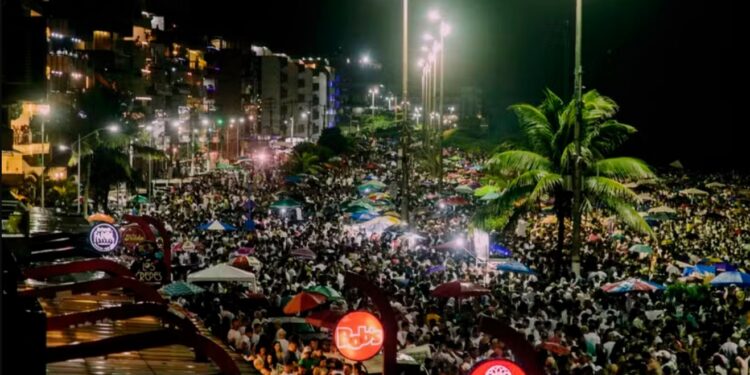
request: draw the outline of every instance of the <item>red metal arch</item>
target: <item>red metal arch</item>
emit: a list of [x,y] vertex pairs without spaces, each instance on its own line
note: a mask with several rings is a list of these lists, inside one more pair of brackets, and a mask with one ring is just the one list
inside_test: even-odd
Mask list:
[[104,259],[89,259],[91,260],[75,261],[24,269],[23,274],[26,278],[39,279],[73,273],[77,273],[91,271],[103,271],[111,275],[116,276],[133,277],[132,272],[125,267],[115,262]]
[[43,297],[52,298],[59,292],[64,291],[69,291],[74,294],[92,293],[120,288],[131,290],[135,295],[136,299],[140,301],[149,301],[159,303],[166,303],[156,290],[132,278],[119,276],[117,277],[107,278],[77,283],[69,283],[45,287],[19,290],[18,296]]
[[513,353],[517,362],[528,375],[541,375],[545,374],[544,368],[540,363],[539,354],[531,344],[527,340],[525,336],[509,326],[496,319],[487,317],[481,317],[479,325],[481,331],[488,333],[501,340]]
[[143,230],[150,241],[155,241],[155,235],[151,229],[150,225],[152,225],[156,228],[163,240],[162,253],[163,251],[165,270],[165,275],[162,275],[162,279],[164,284],[171,282],[171,235],[166,229],[162,221],[156,219],[150,216],[144,216],[124,215],[123,219],[128,222],[135,223]]
[[178,316],[177,314],[169,309],[169,305],[150,302],[144,302],[142,303],[130,303],[118,306],[52,316],[47,317],[47,330],[60,330],[71,326],[105,319],[116,320],[123,320],[143,316],[153,316],[159,318],[164,322],[171,326],[178,327],[182,330],[198,334],[198,330],[194,324],[187,318]]

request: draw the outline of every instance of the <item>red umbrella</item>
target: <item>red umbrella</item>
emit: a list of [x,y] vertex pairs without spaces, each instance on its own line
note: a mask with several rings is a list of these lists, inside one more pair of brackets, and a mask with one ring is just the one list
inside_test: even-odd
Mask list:
[[432,290],[431,295],[435,297],[448,298],[452,297],[457,298],[461,298],[477,296],[489,294],[490,290],[473,283],[469,282],[456,280],[454,281],[442,284]]
[[236,253],[242,255],[248,255],[253,254],[255,253],[255,249],[250,247],[241,247],[236,250]]
[[320,294],[314,293],[305,292],[301,292],[296,295],[284,306],[283,311],[286,314],[291,315],[300,313],[300,312],[312,309],[326,302],[326,297]]
[[316,259],[316,254],[310,249],[306,247],[304,248],[296,249],[291,252],[291,255],[297,258],[303,259],[312,260]]
[[378,166],[375,164],[371,162],[366,165],[367,170],[368,169],[378,169]]
[[541,344],[541,348],[559,356],[570,355],[571,349],[557,342],[548,341]]
[[341,313],[330,310],[325,310],[323,311],[315,312],[305,318],[306,322],[307,322],[316,327],[324,327],[333,330],[342,315]]
[[597,235],[592,233],[592,234],[589,235],[587,239],[587,242],[592,243],[598,242],[600,241],[600,237]]
[[462,197],[454,196],[448,198],[442,201],[446,204],[456,206],[460,206],[469,204],[469,201]]

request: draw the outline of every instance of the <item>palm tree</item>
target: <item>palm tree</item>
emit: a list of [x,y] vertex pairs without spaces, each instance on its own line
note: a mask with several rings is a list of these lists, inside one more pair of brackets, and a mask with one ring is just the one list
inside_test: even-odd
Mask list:
[[[532,208],[533,204],[545,197],[554,198],[554,212],[558,221],[557,254],[561,258],[565,234],[565,218],[571,216],[572,194],[570,183],[573,170],[575,147],[573,133],[575,121],[575,101],[566,104],[550,90],[545,90],[545,100],[538,106],[527,104],[517,104],[510,107],[517,117],[523,137],[515,149],[497,153],[487,162],[487,170],[491,177],[507,182],[504,193],[475,218],[482,225],[492,224],[504,226],[513,214],[521,210]],[[654,236],[654,232],[631,205],[639,199],[634,192],[622,184],[620,180],[651,178],[655,175],[643,161],[629,157],[606,158],[637,131],[634,127],[616,121],[614,117],[618,110],[617,103],[593,90],[584,95],[583,123],[581,129],[582,179],[582,212],[599,209],[616,213],[623,222],[634,230]],[[579,254],[572,254],[575,263]]]
[[295,151],[289,161],[290,171],[293,173],[302,173],[314,175],[319,173],[323,168],[318,164],[319,157],[313,153],[307,152],[302,152],[302,153]]

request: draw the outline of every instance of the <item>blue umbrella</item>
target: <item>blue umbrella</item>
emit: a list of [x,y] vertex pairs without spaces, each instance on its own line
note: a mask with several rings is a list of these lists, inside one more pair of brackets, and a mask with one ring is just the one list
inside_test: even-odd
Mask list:
[[683,269],[682,277],[689,276],[696,273],[704,276],[707,274],[715,275],[717,271],[716,267],[712,266],[698,264],[698,265],[687,267]]
[[243,225],[243,230],[247,231],[251,231],[255,230],[255,222],[251,219],[249,219],[245,221]]
[[248,211],[252,211],[255,207],[256,206],[255,202],[251,200],[247,200],[243,205],[243,208]]
[[290,176],[286,176],[285,178],[285,182],[295,184],[301,182],[302,178],[302,177],[294,175]]
[[436,265],[438,266],[433,266],[429,268],[428,267],[427,274],[431,274],[437,272],[441,272],[446,270],[446,266],[442,265]]
[[517,261],[511,261],[507,262],[498,264],[496,269],[501,271],[517,273],[528,274],[534,274],[534,272],[527,266]]
[[491,245],[490,250],[490,255],[493,255],[503,257],[509,257],[512,255],[512,251],[502,245],[496,243]]
[[375,218],[381,215],[378,214],[378,213],[370,211],[359,211],[361,212],[356,212],[351,214],[352,219],[356,220],[357,221],[367,221]]
[[750,274],[745,273],[737,271],[728,271],[720,274],[711,280],[710,284],[714,286],[725,286],[736,285],[742,288],[750,288]]
[[715,263],[711,266],[715,267],[716,271],[718,272],[737,271],[737,267],[727,262],[718,262],[720,263]]
[[198,226],[198,229],[204,231],[233,231],[237,229],[237,228],[231,225],[221,222],[217,220],[212,221]]

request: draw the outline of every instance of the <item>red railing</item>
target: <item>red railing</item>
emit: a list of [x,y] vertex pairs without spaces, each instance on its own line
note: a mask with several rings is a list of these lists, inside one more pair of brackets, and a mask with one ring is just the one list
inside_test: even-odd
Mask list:
[[165,303],[165,301],[157,291],[150,287],[132,278],[127,277],[118,276],[114,277],[76,283],[69,283],[37,288],[22,289],[18,291],[19,296],[43,297],[52,298],[59,292],[68,291],[74,294],[92,293],[120,288],[124,288],[133,292],[137,300],[142,301],[149,301],[159,303]]
[[122,265],[112,261],[104,259],[91,259],[89,260],[75,261],[42,266],[27,269],[23,270],[23,274],[26,278],[39,279],[73,273],[78,273],[92,271],[103,271],[114,276],[133,277],[132,272]]

